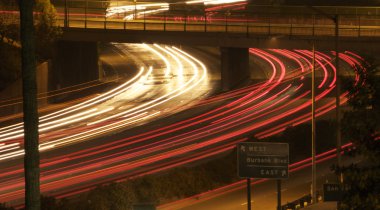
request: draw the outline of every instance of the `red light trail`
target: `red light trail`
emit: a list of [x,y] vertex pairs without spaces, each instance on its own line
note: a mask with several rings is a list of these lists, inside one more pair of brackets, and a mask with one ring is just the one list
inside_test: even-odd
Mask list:
[[[108,142],[71,153],[41,160],[41,189],[45,193],[62,197],[86,191],[101,183],[112,181],[118,181],[153,173],[175,167],[217,154],[231,150],[237,142],[244,141],[247,136],[254,136],[261,138],[279,133],[289,126],[294,126],[300,123],[310,120],[310,91],[305,82],[310,73],[310,51],[268,50],[250,49],[250,53],[265,62],[269,76],[267,81],[207,99],[201,102],[196,106],[201,106],[216,102],[231,101],[212,110],[178,122],[167,125],[135,135]],[[335,105],[335,99],[329,95],[335,86],[335,69],[328,57],[333,56],[319,52],[316,58],[317,70],[322,76],[317,97],[317,115],[322,115],[333,109]],[[1,168],[0,201],[19,204],[23,196],[23,170],[21,165]],[[363,71],[360,58],[350,52],[339,57],[356,71]],[[298,65],[294,68],[286,66],[282,60],[288,60]],[[294,163],[292,167],[298,166],[300,163]],[[345,100],[346,93],[341,97]]]

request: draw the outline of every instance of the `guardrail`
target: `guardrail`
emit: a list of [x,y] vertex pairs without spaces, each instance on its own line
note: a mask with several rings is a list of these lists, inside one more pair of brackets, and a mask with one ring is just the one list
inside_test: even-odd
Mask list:
[[[58,3],[62,6],[59,10],[59,21],[61,26],[77,28],[92,28],[134,30],[173,31],[212,32],[235,33],[246,34],[246,36],[255,35],[286,35],[291,36],[295,35],[312,36],[335,36],[335,23],[330,19],[324,16],[316,14],[304,7],[290,6],[275,7],[271,6],[244,6],[244,10],[234,10],[234,8],[227,8],[223,7],[220,9],[209,7],[189,7],[183,10],[176,10],[174,6],[169,4],[162,4],[134,3],[130,1],[111,1],[65,0]],[[326,12],[339,14],[339,36],[344,37],[380,36],[380,14],[380,8],[364,7],[316,7]],[[178,8],[186,8],[186,6]]]
[[[78,28],[85,28],[130,30],[163,31],[204,32],[214,32],[243,34],[248,37],[255,35],[268,35],[273,36],[277,35],[296,36],[335,36],[335,23],[330,19],[322,15],[316,14],[312,11],[304,7],[288,6],[277,7],[269,6],[244,6],[244,10],[233,10],[237,8],[225,8],[217,9],[201,7],[192,7],[182,10],[175,10],[183,7],[175,7],[170,4],[163,5],[158,4],[138,3],[134,3],[130,1],[115,1],[71,0],[51,0],[56,5],[58,13],[58,24],[63,27]],[[335,13],[339,15],[339,21],[338,25],[340,37],[380,37],[380,8],[374,7],[315,7],[331,14]]]
[[[296,210],[301,209],[313,204],[312,200],[312,196],[309,194],[291,202],[287,202],[287,204],[281,206],[281,210]],[[321,200],[321,198],[318,192],[317,193],[318,201],[316,202],[320,202]]]

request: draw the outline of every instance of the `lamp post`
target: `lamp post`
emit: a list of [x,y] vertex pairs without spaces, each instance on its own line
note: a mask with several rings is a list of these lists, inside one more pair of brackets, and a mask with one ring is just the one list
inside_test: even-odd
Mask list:
[[[337,131],[337,163],[338,167],[341,167],[341,136],[340,107],[340,93],[341,79],[339,73],[339,16],[335,15],[334,19],[335,25],[335,56],[336,76],[336,111]],[[339,178],[339,182],[343,183],[343,175],[344,174],[340,173]]]
[[312,80],[312,88],[311,86],[312,92],[312,141],[312,184],[311,188],[312,202],[315,203],[317,202],[317,193],[316,186],[317,188],[316,177],[317,179],[316,172],[316,135],[315,116],[315,40],[313,40],[312,47],[312,76],[311,74]]
[[[339,18],[338,14],[332,16],[328,14],[321,10],[309,5],[308,7],[317,13],[322,15],[333,21],[335,25],[335,35],[334,33],[335,38],[334,43],[335,41],[335,58],[336,80],[336,115],[337,131],[336,129],[337,135],[336,143],[337,157],[337,163],[338,167],[341,167],[341,134],[340,111],[340,91],[339,56]],[[313,203],[317,201],[316,190],[316,173],[315,150],[315,125],[312,125],[312,194]],[[312,96],[313,100],[312,111],[312,124],[314,123],[314,96]],[[314,50],[314,40],[313,42],[313,70],[314,71],[315,53]],[[338,180],[341,184],[343,181],[343,174],[341,173],[338,178]],[[312,83],[314,82],[314,72],[313,73],[312,78]],[[315,90],[312,90],[313,95]],[[314,84],[312,84],[313,86],[312,88],[314,89]],[[339,202],[338,205],[339,208]]]
[[135,5],[134,14],[134,18],[136,21],[137,17],[137,0],[134,0],[134,7]]
[[[336,108],[337,138],[336,144],[337,158],[337,166],[340,168],[342,166],[341,155],[341,124],[340,120],[341,116],[340,111],[340,93],[341,79],[339,73],[339,16],[335,15],[334,19],[335,25],[335,56],[336,76]],[[343,182],[343,174],[341,171],[338,176],[338,182],[342,184]],[[340,209],[340,201],[338,201],[337,204],[337,209]]]
[[67,0],[65,0],[64,3],[65,7],[64,8],[64,27],[68,27],[68,19],[67,21],[68,17],[67,2]]

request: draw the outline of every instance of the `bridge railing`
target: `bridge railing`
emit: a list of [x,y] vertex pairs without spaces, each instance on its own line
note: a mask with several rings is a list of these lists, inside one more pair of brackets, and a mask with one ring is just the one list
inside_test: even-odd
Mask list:
[[[58,24],[63,27],[78,28],[86,28],[132,30],[167,31],[214,32],[237,34],[245,34],[247,37],[255,35],[284,35],[291,36],[295,35],[310,36],[335,36],[335,25],[333,20],[321,15],[313,13],[311,10],[304,7],[286,6],[277,7],[269,6],[248,6],[243,3],[237,7],[228,8],[222,7],[221,9],[209,7],[173,7],[173,5],[140,3],[135,4],[131,1],[123,1],[73,0],[52,0],[52,3],[56,6],[58,15]],[[316,7],[320,10],[332,15],[339,14],[339,36],[356,37],[367,37],[380,36],[380,7]],[[186,8],[179,11],[178,8]]]
[[[249,36],[254,34],[271,35],[282,35],[329,36],[335,36],[335,25],[333,21],[325,16],[314,14],[295,14],[272,11],[268,12],[254,12],[245,10],[241,11],[227,10],[214,11],[164,10],[157,12],[151,12],[155,9],[146,8],[135,11],[131,10],[110,15],[108,8],[103,5],[99,8],[89,7],[80,7],[87,4],[80,4],[75,0],[74,4],[69,3],[66,11],[60,11],[59,21],[62,27],[83,28],[94,28],[111,29],[134,30],[173,31],[213,32],[234,33],[243,33]],[[380,36],[380,15],[339,15],[339,32],[340,36],[358,37],[367,36]]]

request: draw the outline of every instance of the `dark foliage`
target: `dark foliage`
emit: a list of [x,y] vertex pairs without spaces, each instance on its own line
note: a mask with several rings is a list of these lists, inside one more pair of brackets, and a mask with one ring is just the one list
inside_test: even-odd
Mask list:
[[56,20],[56,11],[54,7],[50,2],[50,0],[37,0],[36,2],[35,11],[37,12],[35,16],[36,22],[35,20],[36,35],[37,39],[36,40],[36,52],[39,60],[43,60],[50,59],[53,54],[53,44],[56,39],[61,35],[62,31],[57,25]]
[[14,210],[14,208],[10,207],[9,208],[6,204],[0,203],[0,210]]
[[20,77],[21,73],[20,56],[20,50],[8,44],[6,44],[2,42],[0,42],[0,64],[1,62],[0,69],[0,90],[1,90],[11,83],[15,81],[16,79]]
[[380,143],[379,139],[380,105],[380,81],[378,67],[371,61],[364,63],[366,70],[365,72],[359,72],[360,78],[358,85],[351,85],[347,87],[349,94],[349,103],[353,109],[345,113],[342,122],[342,133],[353,142],[356,149],[349,154],[357,157],[363,160],[359,163],[355,163],[339,168],[335,168],[337,173],[343,172],[344,178],[344,182],[351,186],[351,190],[346,194],[341,209],[344,210],[356,210],[369,209],[373,210],[380,209]]

